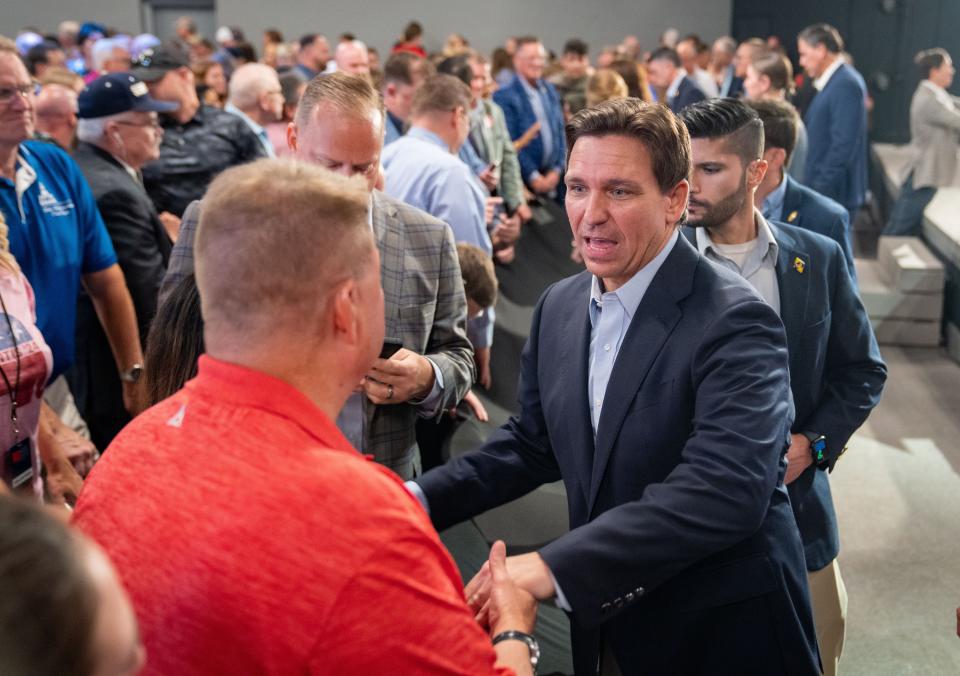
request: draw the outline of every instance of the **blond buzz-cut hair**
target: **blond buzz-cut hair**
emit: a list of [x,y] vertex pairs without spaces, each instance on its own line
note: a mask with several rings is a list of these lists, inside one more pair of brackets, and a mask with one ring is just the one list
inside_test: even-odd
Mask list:
[[342,177],[313,164],[287,159],[265,159],[225,170],[212,182],[204,198],[195,244],[196,274],[206,334],[255,341],[282,329],[305,329],[312,332],[336,285],[365,274],[376,251],[373,236],[367,221],[369,194],[362,179]]
[[338,71],[333,73],[319,75],[310,80],[299,102],[294,121],[298,129],[303,130],[311,123],[315,111],[319,105],[328,105],[339,111],[360,116],[367,116],[372,110],[380,113],[381,131],[385,130],[384,120],[385,110],[380,92],[372,85],[368,77]]

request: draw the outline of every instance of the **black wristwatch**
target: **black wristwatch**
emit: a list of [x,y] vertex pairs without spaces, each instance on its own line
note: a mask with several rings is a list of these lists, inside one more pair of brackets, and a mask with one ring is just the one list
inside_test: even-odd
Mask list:
[[534,674],[537,672],[537,667],[541,653],[539,645],[534,636],[517,630],[510,630],[499,633],[492,640],[493,646],[503,641],[510,640],[518,640],[524,642],[529,649],[531,666]]
[[815,465],[821,469],[826,469],[829,463],[826,458],[827,442],[825,436],[814,432],[803,432],[803,435],[810,441],[812,457]]

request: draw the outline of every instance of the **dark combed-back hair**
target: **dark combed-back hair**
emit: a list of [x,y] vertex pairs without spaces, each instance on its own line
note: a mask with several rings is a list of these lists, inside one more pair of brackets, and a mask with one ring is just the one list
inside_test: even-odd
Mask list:
[[725,139],[727,148],[740,157],[745,167],[749,163],[762,157],[764,145],[763,124],[758,114],[743,102],[732,98],[724,98],[701,101],[688,107],[681,112],[680,116],[692,139],[702,138],[709,139]]
[[179,282],[162,301],[158,308],[150,329],[146,347],[144,379],[148,396],[148,404],[153,405],[179,391],[185,383],[196,375],[199,356],[205,351],[200,299],[194,275],[188,275]]
[[520,51],[522,47],[528,44],[541,44],[541,40],[537,37],[533,35],[524,35],[515,38],[515,53]]
[[0,674],[7,676],[61,676],[65,674],[91,676],[94,670],[93,641],[98,600],[78,542],[68,529],[34,505],[8,496],[0,496],[0,628]]
[[763,125],[765,148],[782,148],[787,156],[785,161],[789,161],[795,148],[799,131],[800,120],[796,109],[789,103],[785,101],[767,100],[745,102],[757,113]]
[[670,110],[662,105],[647,103],[635,98],[610,100],[582,110],[572,117],[565,128],[568,151],[567,161],[577,140],[588,136],[599,137],[617,135],[635,139],[643,144],[650,156],[653,173],[661,192],[665,194],[689,176],[691,161],[690,140],[686,128]]
[[469,87],[456,77],[446,74],[438,74],[427,78],[415,93],[412,102],[412,114],[416,117],[427,113],[451,111],[459,107],[469,110],[472,95]]
[[588,44],[582,40],[577,38],[572,38],[567,41],[564,46],[563,51],[564,54],[575,54],[581,57],[587,56],[589,52]]
[[805,28],[798,34],[798,39],[802,40],[808,44],[815,47],[821,45],[825,46],[828,51],[835,54],[841,53],[844,49],[844,42],[838,30],[829,24],[825,23],[818,23]]
[[681,66],[681,61],[675,49],[668,47],[660,47],[651,54],[649,58],[649,62],[658,61],[668,61],[678,68]]
[[430,75],[428,62],[419,56],[410,52],[397,52],[390,55],[383,66],[383,84],[391,83],[413,85],[415,72],[419,69],[426,75]]
[[475,57],[472,53],[467,52],[446,58],[437,65],[437,73],[451,75],[464,82],[468,87],[472,85],[473,73],[471,62]]
[[919,52],[914,58],[914,63],[917,67],[921,78],[924,79],[928,78],[931,70],[940,68],[946,60],[950,58],[948,52],[942,48],[936,47]]
[[751,65],[758,74],[767,76],[770,81],[770,85],[773,90],[784,91],[789,97],[793,92],[793,73],[792,64],[786,56],[779,52],[765,48],[755,51],[752,60]]

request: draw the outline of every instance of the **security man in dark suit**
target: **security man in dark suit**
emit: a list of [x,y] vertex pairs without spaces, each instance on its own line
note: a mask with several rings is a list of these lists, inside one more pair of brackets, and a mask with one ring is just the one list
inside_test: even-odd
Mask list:
[[[176,109],[176,105],[151,99],[145,84],[128,73],[113,73],[99,78],[87,86],[79,96],[78,146],[74,157],[91,188],[113,244],[134,304],[141,339],[144,343],[156,309],[159,290],[173,243],[142,184],[140,169],[145,163],[158,157],[162,133],[156,114]],[[110,348],[89,298],[83,295],[78,306],[76,367],[71,376],[72,388],[81,412],[90,427],[92,440],[98,448],[104,449],[130,418],[123,405],[120,378],[137,381],[143,368],[119,375]]]
[[843,644],[846,608],[846,594],[837,564],[839,538],[828,478],[849,439],[879,401],[887,374],[867,314],[856,292],[839,246],[821,235],[765,219],[753,206],[753,192],[763,179],[767,166],[762,158],[763,134],[761,118],[746,104],[729,98],[695,104],[681,115],[691,135],[693,163],[689,217],[685,234],[708,259],[746,278],[779,314],[786,329],[790,368],[790,380],[795,410],[786,478],[795,516],[803,541],[818,638],[825,674],[835,674]]
[[706,94],[686,72],[676,51],[668,47],[661,47],[652,53],[647,66],[649,81],[665,96],[662,100],[673,112],[678,113],[688,106],[706,98]]
[[[521,360],[518,415],[493,434],[481,449],[458,457],[409,484],[441,529],[525,494],[543,483],[565,481],[571,530],[538,551],[508,558],[508,569],[518,584],[540,599],[554,598],[570,614],[574,664],[577,674],[819,675],[820,671],[800,539],[783,483],[791,417],[786,339],[780,319],[741,276],[709,263],[677,230],[687,205],[690,146],[685,128],[666,107],[622,98],[579,111],[567,126],[566,210],[587,270],[549,287],[540,298]],[[483,569],[464,591],[474,608],[481,610],[489,590],[489,570]]]
[[754,203],[766,219],[781,222],[826,236],[840,245],[852,276],[856,280],[848,213],[840,204],[797,182],[783,169],[789,164],[798,136],[800,120],[793,106],[783,101],[763,100],[746,102],[759,116],[763,123],[764,135],[764,150],[763,157],[768,166],[764,179],[757,188]]

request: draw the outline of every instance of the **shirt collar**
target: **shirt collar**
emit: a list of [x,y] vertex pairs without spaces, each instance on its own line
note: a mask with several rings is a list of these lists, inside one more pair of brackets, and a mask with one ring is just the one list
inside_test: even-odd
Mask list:
[[528,96],[539,95],[540,80],[536,81],[535,85],[531,85],[524,77],[517,75],[517,79],[521,84],[526,91]]
[[780,184],[764,199],[762,212],[775,220],[782,220],[779,218],[775,218],[772,214],[782,215],[782,209],[786,191],[787,175],[786,171],[783,171]]
[[[293,386],[275,377],[253,369],[219,360],[207,355],[199,357],[197,377],[185,386],[187,392],[197,392],[213,400],[263,410],[288,420],[297,425],[328,448],[354,452],[349,442],[326,415],[300,391]],[[185,405],[189,416],[189,399]]]
[[[779,251],[779,247],[767,221],[758,210],[754,208],[754,215],[757,226],[757,243],[756,248],[766,253],[760,258],[764,259],[771,255],[775,264]],[[695,229],[697,247],[701,254],[705,255],[709,253],[722,258],[723,254],[718,251],[705,228],[699,227]]]
[[436,134],[422,127],[411,127],[406,136],[410,138],[418,139],[435,145],[448,153],[450,152],[449,145]]
[[676,229],[668,242],[656,256],[642,268],[626,283],[614,292],[602,292],[599,278],[594,275],[591,282],[590,312],[591,322],[595,325],[595,308],[601,307],[604,301],[615,296],[624,309],[628,322],[632,319],[653,279],[676,244],[680,231]]
[[251,129],[257,136],[261,136],[265,131],[264,127],[260,125],[232,103],[227,103],[224,107],[224,111],[239,116]]
[[668,88],[666,94],[667,99],[671,99],[676,96],[686,74],[684,70],[680,67],[676,76]]
[[815,79],[813,83],[814,88],[818,91],[821,91],[826,85],[834,74],[844,63],[843,59],[838,54],[834,61],[824,72],[821,76]]

